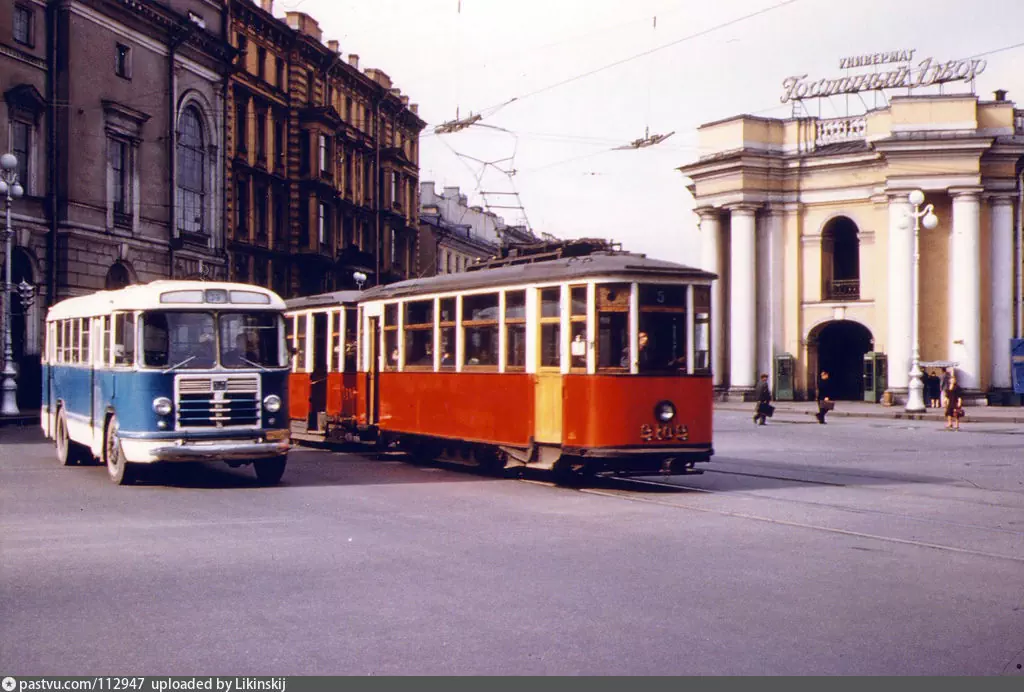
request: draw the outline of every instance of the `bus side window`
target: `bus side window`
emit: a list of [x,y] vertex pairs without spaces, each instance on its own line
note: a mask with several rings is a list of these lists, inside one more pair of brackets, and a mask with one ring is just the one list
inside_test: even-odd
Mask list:
[[102,362],[103,367],[111,364],[110,356],[111,346],[111,320],[110,316],[104,316],[101,318]]
[[114,352],[114,365],[131,367],[134,363],[135,357],[135,331],[136,321],[134,313],[119,313],[115,315]]
[[92,345],[93,318],[83,318],[82,323],[82,364],[92,365],[92,358],[93,354]]

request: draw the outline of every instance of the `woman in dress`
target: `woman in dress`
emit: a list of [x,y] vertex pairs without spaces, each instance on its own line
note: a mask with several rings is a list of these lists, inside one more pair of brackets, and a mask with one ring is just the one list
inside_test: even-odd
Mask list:
[[963,413],[962,391],[958,383],[955,373],[951,373],[943,392],[945,404],[946,430],[959,430],[959,423]]

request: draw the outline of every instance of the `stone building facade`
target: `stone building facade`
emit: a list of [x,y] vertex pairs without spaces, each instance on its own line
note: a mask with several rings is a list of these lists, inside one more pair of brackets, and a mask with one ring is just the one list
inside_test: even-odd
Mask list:
[[535,244],[540,240],[525,226],[506,224],[502,217],[477,205],[470,206],[466,195],[456,186],[446,186],[439,195],[432,181],[422,181],[420,185],[419,234],[417,258],[418,276],[424,276],[460,272],[473,263],[500,255],[500,247]]
[[38,363],[40,324],[45,307],[60,299],[138,281],[175,276],[226,277],[223,229],[223,112],[225,81],[233,52],[222,31],[222,4],[214,0],[15,0],[0,7],[0,116],[2,144],[20,158],[26,197],[14,203],[17,275],[38,287],[39,296],[28,316],[14,328],[20,366],[19,401],[30,409],[38,399]]
[[[817,372],[827,368],[842,399],[862,398],[867,390],[862,379],[865,354],[883,353],[887,364],[887,388],[895,403],[907,399],[914,345],[914,271],[919,266],[918,330],[921,362],[955,368],[972,401],[1011,402],[1010,339],[1021,331],[1019,312],[1021,259],[1020,218],[1024,163],[1024,113],[998,91],[992,101],[968,94],[897,95],[884,107],[856,116],[829,120],[811,117],[780,120],[743,115],[699,127],[700,148],[708,154],[679,169],[691,179],[704,251],[704,267],[718,274],[713,300],[712,354],[715,384],[723,396],[743,397],[751,392],[761,371],[775,378],[774,358],[785,354],[793,357],[795,398],[813,397]],[[916,264],[909,192],[921,189],[940,222],[935,230],[919,229],[920,259]]]
[[414,275],[418,189],[418,136],[425,124],[417,115],[418,108],[378,69],[360,70],[358,54],[343,56],[336,41],[322,42],[322,32],[315,19],[301,12],[287,12],[283,19],[274,16],[272,0],[230,2],[230,39],[240,55],[228,89],[229,250],[232,279],[264,285],[287,297],[355,287],[354,272],[366,273],[369,286]]

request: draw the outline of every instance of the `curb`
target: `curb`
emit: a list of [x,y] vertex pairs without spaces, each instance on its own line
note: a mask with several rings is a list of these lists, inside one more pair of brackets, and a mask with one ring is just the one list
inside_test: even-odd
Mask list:
[[[914,414],[903,411],[888,412],[850,411],[839,411],[833,410],[828,415],[834,417],[874,418],[896,420],[910,420],[940,422],[945,422],[945,415],[933,413]],[[960,421],[966,425],[972,422],[979,423],[993,423],[1024,424],[1024,410],[1020,415],[1014,414],[1003,416],[972,415],[969,413]],[[776,407],[776,414],[785,414],[815,416],[816,412],[812,410],[799,410],[787,409]],[[748,413],[753,410],[746,407],[715,405],[715,410],[725,411],[744,412]]]

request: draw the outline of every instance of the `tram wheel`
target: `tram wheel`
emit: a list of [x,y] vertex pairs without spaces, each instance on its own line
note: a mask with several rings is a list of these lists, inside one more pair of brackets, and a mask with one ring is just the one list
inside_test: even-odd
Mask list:
[[70,439],[67,423],[66,413],[63,407],[58,411],[55,427],[56,452],[58,460],[63,466],[84,465],[91,461],[92,456],[88,449]]
[[553,476],[556,484],[568,487],[579,487],[594,478],[594,473],[576,457],[572,457],[562,456],[554,465],[552,469]]
[[137,475],[136,466],[125,459],[118,434],[119,425],[116,415],[111,417],[107,425],[104,444],[105,460],[108,473],[112,481],[119,485],[128,485],[133,483]]
[[253,462],[254,470],[258,480],[263,485],[275,485],[280,482],[286,467],[287,456],[279,456],[269,459],[257,460]]

